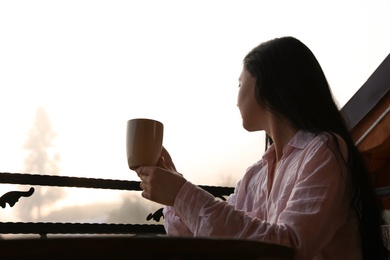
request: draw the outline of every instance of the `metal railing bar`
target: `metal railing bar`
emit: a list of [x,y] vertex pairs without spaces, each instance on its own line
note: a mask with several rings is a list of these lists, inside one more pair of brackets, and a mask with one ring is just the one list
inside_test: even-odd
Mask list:
[[81,177],[74,177],[51,175],[28,174],[16,173],[8,173],[0,172],[0,183],[2,183],[28,185],[51,186],[64,187],[91,188],[106,189],[131,190],[141,190],[139,186],[139,182],[133,181],[116,180],[106,179],[87,178]]
[[0,222],[0,226],[1,234],[166,234],[164,226],[160,224],[116,224],[94,223],[68,223],[36,222]]
[[[121,180],[103,179],[79,177],[75,177],[51,175],[32,174],[22,173],[12,173],[0,172],[0,183],[28,185],[50,186],[65,187],[90,188],[105,189],[128,190],[141,191],[139,184],[139,181],[129,181]],[[234,188],[230,187],[211,186],[205,185],[200,185],[201,188],[207,191],[217,197],[227,196],[234,192]]]

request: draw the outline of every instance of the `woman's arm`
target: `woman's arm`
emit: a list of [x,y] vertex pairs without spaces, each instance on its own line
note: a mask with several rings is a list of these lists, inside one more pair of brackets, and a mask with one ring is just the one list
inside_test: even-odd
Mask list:
[[194,236],[193,232],[189,229],[186,223],[178,216],[173,208],[169,206],[165,206],[163,211],[164,217],[164,227],[168,235],[173,236]]
[[278,215],[275,222],[271,222],[250,216],[245,212],[237,210],[226,202],[217,201],[214,197],[190,182],[186,182],[182,187],[174,203],[174,208],[183,217],[195,236],[213,236],[252,239],[281,244],[295,248],[300,259],[307,259],[319,252],[328,244],[339,229],[347,222],[350,211],[348,201],[349,195],[347,187],[347,180],[346,169],[333,150],[324,144],[314,148],[310,151],[297,171],[297,177],[285,207]]
[[[180,217],[176,212],[173,207],[167,206],[165,206],[163,211],[164,217],[164,226],[166,231],[168,235],[177,236],[194,236],[194,233],[190,230],[188,226],[183,219],[184,219],[184,217]],[[236,200],[236,194],[234,193],[228,197],[227,202],[228,203],[232,205],[234,205],[234,204]],[[236,189],[240,186],[240,182],[239,182],[236,188]]]

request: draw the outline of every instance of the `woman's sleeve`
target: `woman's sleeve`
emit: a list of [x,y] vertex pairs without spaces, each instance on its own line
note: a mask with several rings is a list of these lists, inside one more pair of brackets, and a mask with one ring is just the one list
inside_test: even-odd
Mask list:
[[262,219],[251,217],[245,212],[237,210],[232,206],[225,202],[218,201],[210,194],[189,182],[185,183],[176,198],[174,207],[183,217],[195,236],[213,236],[252,239],[276,243],[292,247],[298,250],[300,257],[312,256],[328,243],[337,231],[346,221],[349,214],[346,191],[345,170],[333,151],[326,143],[310,151],[310,155],[303,159],[307,162],[301,165],[295,185],[285,208],[278,217],[276,223],[270,223]]
[[[169,206],[165,206],[163,210],[164,220],[164,227],[168,235],[177,236],[194,236],[194,233],[189,229],[188,225],[184,222],[185,217],[184,215],[180,216],[180,212],[176,212],[174,208]],[[231,205],[234,205],[236,201],[236,194],[234,193],[227,198],[227,203]],[[237,190],[240,185],[241,180],[237,185],[236,190]]]
[[182,219],[178,216],[173,208],[169,206],[165,206],[163,210],[164,220],[164,227],[167,234],[173,236],[193,236],[193,232],[191,232],[191,231]]

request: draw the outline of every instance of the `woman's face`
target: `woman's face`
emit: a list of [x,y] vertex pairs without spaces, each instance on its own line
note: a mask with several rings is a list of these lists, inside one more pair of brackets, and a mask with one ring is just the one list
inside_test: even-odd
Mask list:
[[243,127],[248,131],[252,131],[267,130],[268,118],[268,113],[264,106],[261,106],[257,101],[255,97],[255,92],[256,78],[252,76],[249,72],[243,69],[239,78],[239,91],[238,95],[237,104],[241,114],[243,122]]

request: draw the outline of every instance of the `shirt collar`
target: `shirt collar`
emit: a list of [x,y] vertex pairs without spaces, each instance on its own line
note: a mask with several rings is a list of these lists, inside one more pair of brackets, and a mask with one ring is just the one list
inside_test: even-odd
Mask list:
[[[292,150],[297,149],[304,149],[311,141],[315,136],[315,134],[313,133],[302,130],[299,130],[284,148],[283,155],[286,156],[291,153]],[[275,149],[273,144],[272,144],[263,155],[263,160],[269,161],[272,159],[274,159],[275,155],[274,151]]]
[[299,130],[290,141],[287,145],[288,146],[299,149],[304,149],[311,141],[315,136],[315,134],[310,132],[307,132],[303,130]]

